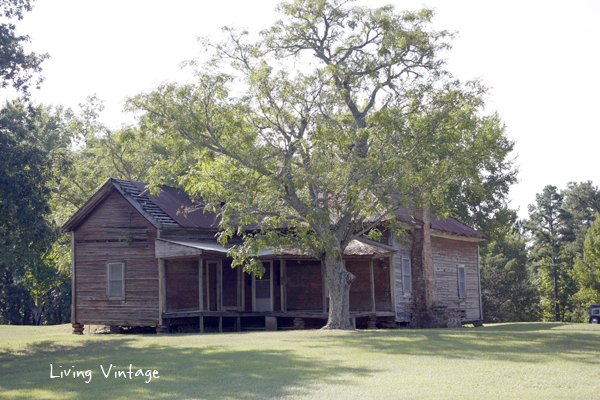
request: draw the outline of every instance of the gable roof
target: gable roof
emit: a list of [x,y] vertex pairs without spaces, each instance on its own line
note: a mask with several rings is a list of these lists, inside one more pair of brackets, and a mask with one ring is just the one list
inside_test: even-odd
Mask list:
[[196,206],[186,193],[168,186],[161,186],[162,192],[157,196],[150,194],[144,183],[113,178],[109,178],[71,217],[61,228],[66,231],[70,231],[76,229],[94,209],[98,205],[111,193],[116,190],[143,216],[157,229],[182,227],[191,228],[218,229],[218,220],[214,213],[205,213],[200,208],[191,212],[186,212],[187,208]]
[[[161,186],[162,192],[157,196],[150,194],[145,183],[119,179],[109,178],[61,228],[66,231],[74,230],[90,214],[92,210],[106,198],[113,190],[117,191],[157,229],[182,227],[183,228],[218,229],[219,221],[215,213],[205,212],[201,209],[190,212],[185,210],[197,206],[187,194],[175,188],[167,186]],[[435,231],[447,234],[478,240],[486,240],[486,236],[450,217],[444,218],[432,215],[430,220],[431,228]],[[397,211],[397,218],[411,227],[421,227],[423,222],[413,217],[408,208]],[[365,248],[360,251],[367,251]]]

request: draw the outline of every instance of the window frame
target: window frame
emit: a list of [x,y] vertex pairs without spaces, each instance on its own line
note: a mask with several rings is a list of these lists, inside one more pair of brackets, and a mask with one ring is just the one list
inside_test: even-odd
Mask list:
[[[404,295],[412,295],[412,266],[411,259],[406,256],[402,256],[401,260],[402,276],[402,290]],[[408,274],[406,274],[405,265],[405,259],[407,262],[408,270]],[[408,291],[406,289],[408,284]]]
[[[461,264],[457,264],[457,275],[458,291],[458,295],[459,299],[466,299],[467,297],[466,273],[466,270],[465,265]],[[461,270],[462,268],[463,274],[463,281],[461,282]],[[462,283],[464,287],[463,291],[465,292],[461,291],[461,284]]]
[[[106,288],[107,292],[106,293],[109,300],[125,300],[125,262],[107,262],[107,273]],[[110,271],[113,265],[121,265],[121,279],[119,280],[111,279]],[[121,296],[111,296],[111,282],[121,282]]]

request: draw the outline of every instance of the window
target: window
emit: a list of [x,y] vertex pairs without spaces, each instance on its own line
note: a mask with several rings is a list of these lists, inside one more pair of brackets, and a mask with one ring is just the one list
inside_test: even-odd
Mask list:
[[402,261],[402,274],[403,290],[404,294],[410,294],[412,291],[412,285],[411,266],[411,262],[409,258],[403,256]]
[[107,293],[109,299],[124,299],[124,263],[107,263],[108,277]]
[[466,292],[466,278],[465,269],[464,265],[458,265],[458,286],[459,298],[465,298],[467,297]]
[[597,309],[592,309],[592,315],[600,315],[600,308],[595,308]]

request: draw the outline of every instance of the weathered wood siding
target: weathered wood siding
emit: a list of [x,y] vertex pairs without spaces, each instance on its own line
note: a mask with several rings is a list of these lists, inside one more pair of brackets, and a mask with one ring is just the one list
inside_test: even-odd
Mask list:
[[372,311],[371,281],[370,264],[369,260],[346,260],[345,265],[346,269],[356,277],[350,287],[350,311]]
[[244,272],[243,276],[244,292],[245,306],[244,310],[250,312],[251,312],[253,308],[252,303],[252,275]]
[[391,292],[390,272],[389,269],[390,267],[389,258],[385,258],[381,260],[377,259],[373,260],[373,268],[375,300],[375,305],[376,311],[392,311]]
[[218,266],[217,262],[207,262],[205,269],[208,269],[208,281],[209,307],[207,310],[212,311],[218,311],[217,296],[217,272]]
[[[154,253],[155,228],[117,192],[113,191],[89,216],[74,232],[75,270],[75,300],[76,322],[88,324],[137,325],[153,326],[158,324],[158,263]],[[109,300],[107,293],[107,266],[108,262],[125,263],[125,298],[121,300]]]
[[199,307],[199,290],[198,267],[198,259],[174,259],[172,260],[165,260],[166,278],[166,289],[167,311],[188,310],[197,310]]
[[[481,319],[480,312],[480,308],[478,262],[478,243],[432,236],[432,249],[436,284],[437,288],[438,301],[447,306],[449,309],[458,311],[462,313],[462,319],[471,321]],[[458,290],[458,265],[464,265],[466,277],[466,298],[460,300]]]
[[273,311],[281,311],[281,293],[280,264],[280,260],[273,260],[273,269],[274,273],[273,280]]
[[392,257],[394,284],[394,310],[396,314],[396,321],[409,322],[411,318],[412,311],[414,306],[414,300],[411,293],[404,293],[403,287],[402,258],[403,256],[411,258],[412,246],[412,239],[408,236],[400,238],[393,234],[390,241],[392,246],[398,250]]
[[197,242],[216,242],[215,234],[217,233],[217,230],[211,230],[207,231],[198,229],[174,228],[166,228],[161,230],[161,239],[172,240],[176,241]]
[[232,260],[228,259],[222,261],[223,297],[223,304],[224,310],[226,309],[230,310],[238,306],[238,268],[231,268]]
[[323,311],[323,298],[322,271],[320,261],[304,261],[286,260],[286,275],[287,307],[289,311],[304,310]]

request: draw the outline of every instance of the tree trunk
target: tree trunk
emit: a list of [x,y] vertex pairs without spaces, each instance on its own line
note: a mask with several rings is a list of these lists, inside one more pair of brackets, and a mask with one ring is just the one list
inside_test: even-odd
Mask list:
[[353,274],[347,271],[344,265],[341,257],[332,257],[326,256],[323,261],[325,268],[326,282],[329,292],[329,310],[328,321],[323,330],[352,330],[354,328],[350,321],[349,298],[350,287],[355,278]]
[[38,326],[41,325],[42,313],[42,308],[41,301],[38,299],[37,303],[33,309],[33,319],[34,325]]
[[555,313],[555,320],[556,322],[560,321],[559,305],[558,296],[558,283],[557,272],[555,268],[553,277],[554,279],[554,293]]

